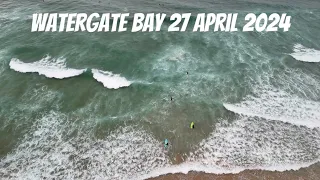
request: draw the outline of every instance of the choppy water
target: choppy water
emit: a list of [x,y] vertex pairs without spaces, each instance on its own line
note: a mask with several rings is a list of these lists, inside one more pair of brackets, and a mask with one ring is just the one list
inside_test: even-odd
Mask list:
[[[238,172],[244,169],[262,169],[277,170],[296,169],[318,162],[320,155],[320,9],[320,3],[316,0],[283,2],[244,1],[184,1],[172,0],[150,1],[136,0],[115,2],[102,0],[82,1],[12,1],[2,0],[0,5],[0,175],[1,179],[39,179],[48,178],[69,179],[141,179],[170,172],[185,172],[189,170],[212,172]],[[285,12],[292,16],[290,32],[237,32],[233,33],[219,32],[194,33],[190,31],[182,33],[171,33],[164,31],[153,33],[31,33],[31,19],[34,12],[131,12],[164,12],[169,14],[177,12],[239,12],[238,26],[242,28],[244,16],[249,12],[260,13]],[[169,150],[163,149],[163,141],[166,137],[170,142]],[[179,161],[176,156],[184,157],[184,164],[176,165]],[[195,130],[189,130],[189,123],[195,121]]]

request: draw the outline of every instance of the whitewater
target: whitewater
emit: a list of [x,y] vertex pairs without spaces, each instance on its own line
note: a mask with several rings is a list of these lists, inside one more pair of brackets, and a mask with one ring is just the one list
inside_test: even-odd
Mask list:
[[[25,73],[38,73],[39,75],[43,75],[48,78],[63,79],[78,76],[82,74],[88,70],[86,69],[79,69],[67,68],[66,63],[66,58],[57,58],[57,59],[47,56],[39,61],[34,62],[30,63],[25,63],[15,58],[11,59],[9,64],[10,68],[18,72]],[[92,69],[93,78],[102,83],[106,88],[113,89],[117,89],[122,87],[126,87],[130,86],[131,82],[117,74],[113,74],[112,72],[103,71],[96,69]]]
[[300,61],[307,62],[320,62],[320,51],[315,49],[307,48],[300,44],[296,44],[294,47],[294,53],[289,54],[294,57],[296,59]]
[[47,56],[42,59],[38,61],[31,63],[25,63],[15,58],[11,59],[10,64],[9,63],[10,68],[16,71],[23,73],[38,73],[39,75],[43,75],[49,78],[63,79],[81,75],[83,73],[87,70],[85,69],[77,69],[67,68],[66,66],[65,59],[63,58],[53,59],[49,56]]
[[[309,155],[310,151],[319,156],[320,133],[317,129],[299,128],[294,125],[274,121],[268,122],[248,117],[241,117],[232,124],[222,121],[207,139],[203,140],[195,151],[191,153],[187,160],[182,164],[174,165],[170,162],[161,142],[139,128],[132,126],[117,129],[109,135],[107,139],[101,140],[94,140],[87,136],[80,136],[64,142],[63,135],[72,133],[74,124],[66,126],[63,121],[66,116],[60,113],[52,112],[39,119],[33,128],[33,132],[27,135],[21,144],[1,162],[3,166],[0,171],[1,177],[18,179],[51,178],[58,177],[62,179],[95,179],[99,178],[116,179],[144,179],[170,173],[187,173],[191,171],[197,171],[220,174],[225,173],[238,173],[247,169],[257,169],[275,171],[297,170],[303,167],[307,167],[320,161]],[[301,146],[296,140],[302,136],[306,139],[305,143],[312,144],[312,149],[307,146]],[[278,133],[271,132],[264,134],[258,133],[264,130],[274,128]],[[246,166],[242,165],[242,160],[246,160]],[[263,155],[264,159],[257,160]],[[84,128],[79,131],[86,131]],[[284,150],[287,154],[283,155]]]
[[[247,170],[260,170],[277,171],[285,174],[292,170],[308,179],[316,178],[317,174],[304,174],[303,168],[308,169],[319,166],[320,152],[320,65],[319,2],[312,0],[300,2],[249,0],[232,2],[222,1],[169,1],[161,0],[156,2],[132,1],[119,1],[111,3],[104,1],[27,1],[5,0],[0,3],[0,179],[146,179],[172,173],[186,173],[193,171],[219,174],[230,173],[235,174]],[[238,13],[237,28],[243,29],[245,15],[251,12],[259,14],[269,12],[286,13],[292,17],[290,30],[286,32],[238,32],[234,33],[209,31],[204,33],[194,32],[190,29],[177,33],[161,31],[151,32],[30,32],[33,13],[76,13],[136,13],[165,13],[169,15],[176,13],[218,13],[223,12]],[[164,18],[162,28],[166,29],[171,25],[170,19]],[[168,139],[170,144],[168,149],[163,148],[164,139]],[[189,23],[194,25],[196,17],[191,17]],[[188,128],[191,122],[195,122],[195,129]]]

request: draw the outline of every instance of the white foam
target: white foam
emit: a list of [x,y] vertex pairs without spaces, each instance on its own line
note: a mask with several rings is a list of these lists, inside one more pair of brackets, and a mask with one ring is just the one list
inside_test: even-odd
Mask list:
[[[26,87],[25,92],[21,97],[19,101],[20,102],[16,104],[16,110],[25,112],[24,115],[27,117],[29,116],[25,115],[25,113],[29,112],[37,112],[41,111],[41,109],[46,107],[46,105],[51,104],[51,108],[58,108],[59,104],[59,99],[60,101],[62,97],[62,93],[59,93],[61,92],[50,89],[49,89],[47,85],[43,85],[39,83],[40,84],[36,84],[34,88]],[[30,102],[36,102],[31,106],[30,107]]]
[[216,125],[216,130],[210,134],[207,138],[200,142],[197,150],[190,154],[190,157],[182,165],[170,166],[155,170],[143,176],[142,179],[159,176],[164,174],[173,173],[186,173],[194,171],[219,174],[228,173],[234,174],[246,170],[263,170],[276,171],[299,170],[300,168],[307,167],[318,162],[320,158],[320,132],[315,129],[311,130],[306,127],[299,127],[279,121],[265,121],[256,118],[240,117],[230,125],[226,120]]
[[263,167],[258,166],[253,168],[233,167],[235,168],[223,168],[215,165],[211,166],[210,167],[198,162],[186,162],[178,165],[157,169],[148,174],[146,174],[138,178],[142,180],[157,177],[162,175],[171,174],[175,174],[180,173],[187,174],[192,171],[216,174],[236,174],[246,170],[258,170],[277,171],[282,172],[292,170],[296,171],[297,170],[308,167],[320,161],[318,160],[316,161],[308,162],[304,163],[290,164],[282,164],[277,166]]
[[294,53],[289,54],[292,56],[297,60],[307,62],[320,62],[320,51],[318,50],[307,48],[300,44],[296,44],[294,47]]
[[[231,124],[224,122],[221,123],[216,126],[216,130],[206,139],[201,142],[197,151],[191,156],[190,160],[195,161],[200,161],[205,165],[217,165],[221,167],[233,169],[239,167],[247,169],[268,169],[273,168],[276,170],[283,164],[300,164],[318,161],[320,153],[320,145],[319,147],[320,137],[319,132],[316,128],[312,130],[306,127],[300,127],[278,121],[264,121],[258,118],[245,117],[241,117]],[[279,170],[289,170],[285,167]]]
[[293,124],[306,126],[311,128],[320,127],[320,103],[314,101],[303,99],[299,97],[280,91],[264,90],[259,93],[255,96],[247,96],[243,101],[239,103],[233,104],[224,103],[224,107],[230,111],[239,114],[249,116],[254,116],[261,117],[266,119],[275,120],[286,122]]
[[117,74],[113,74],[112,72],[97,70],[99,69],[92,69],[93,76],[97,81],[102,83],[104,86],[105,87],[111,89],[117,89],[123,87],[127,87],[131,85],[131,82],[126,79],[127,78],[121,77],[121,76]]
[[38,73],[39,75],[43,75],[49,78],[63,79],[81,75],[83,73],[87,70],[85,69],[77,69],[67,68],[66,66],[65,59],[63,58],[59,58],[57,59],[49,57],[51,56],[47,56],[45,57],[39,61],[34,62],[30,63],[25,63],[15,58],[11,59],[10,63],[9,64],[10,68],[16,71],[23,73]]
[[176,48],[170,47],[170,49],[166,50],[170,52],[166,53],[162,60],[177,61],[182,61],[186,59],[187,57],[188,56],[189,56],[188,52],[187,52],[181,47],[174,47]]
[[[90,133],[81,132],[83,129],[78,127],[74,124],[67,123],[65,115],[57,113],[51,113],[38,120],[32,129],[32,132],[28,133],[14,151],[1,160],[0,165],[0,176],[3,179],[50,179],[54,178],[61,179],[136,179],[142,175],[156,169],[170,164],[168,159],[165,154],[162,144],[144,131],[136,128],[129,127],[121,128],[111,133],[102,139],[94,139]],[[77,128],[78,135],[72,138],[67,138]]]
[[[144,131],[137,128],[128,127],[120,128],[101,139],[94,139],[90,133],[84,133],[82,128],[77,127],[77,123],[73,124],[67,123],[67,116],[57,113],[51,113],[36,121],[30,133],[25,136],[15,150],[2,159],[0,163],[0,176],[4,179],[49,179],[53,178],[64,179],[144,179],[170,173],[186,173],[190,171],[195,171],[220,174],[225,173],[238,173],[247,169],[258,169],[274,171],[297,170],[315,163],[319,161],[320,135],[316,129],[311,130],[305,127],[299,127],[277,121],[263,121],[252,118],[242,118],[230,124],[224,121],[216,126],[216,130],[200,143],[197,150],[191,154],[185,163],[178,165],[171,164],[160,142]],[[71,138],[66,138],[76,130],[79,134]]]

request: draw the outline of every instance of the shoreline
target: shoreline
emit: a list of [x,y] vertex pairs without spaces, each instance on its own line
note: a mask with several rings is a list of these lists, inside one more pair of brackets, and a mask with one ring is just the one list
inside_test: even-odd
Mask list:
[[320,179],[320,162],[312,165],[308,167],[303,167],[298,170],[277,171],[263,170],[245,170],[238,173],[233,174],[231,173],[221,174],[207,173],[203,172],[191,171],[186,174],[182,173],[170,173],[151,178],[147,178],[147,180],[207,180],[211,179],[224,180],[233,180],[237,179],[252,180],[260,179],[275,180],[279,179],[284,180],[293,180],[297,179],[302,180],[316,180]]

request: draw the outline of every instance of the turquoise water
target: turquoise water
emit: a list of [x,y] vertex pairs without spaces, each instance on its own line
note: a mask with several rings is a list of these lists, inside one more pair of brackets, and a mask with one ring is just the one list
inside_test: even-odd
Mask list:
[[[41,179],[45,178],[72,179],[136,179],[183,169],[214,172],[218,167],[227,172],[258,167],[264,169],[268,167],[301,167],[318,161],[320,153],[319,117],[320,99],[320,22],[320,3],[316,1],[276,2],[263,3],[258,1],[198,1],[123,1],[117,2],[92,0],[63,2],[59,1],[38,2],[0,1],[0,145],[0,176],[5,179]],[[286,32],[209,32],[203,33],[193,32],[190,25],[187,32],[113,33],[49,33],[31,32],[32,14],[42,12],[78,13],[107,12],[163,12],[169,14],[180,12],[200,13],[205,12],[239,12],[237,25],[240,30],[244,24],[244,16],[248,13],[286,13],[292,17],[290,30]],[[178,168],[171,165],[178,163],[177,156],[182,156],[185,164]],[[163,149],[163,141],[167,138],[170,143],[169,149]],[[188,125],[195,121],[195,129],[191,130]],[[163,27],[167,28],[170,22],[167,18]],[[193,17],[189,23],[194,23]]]

